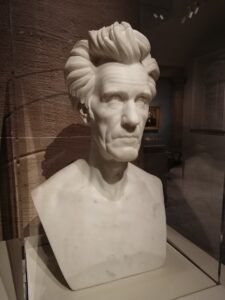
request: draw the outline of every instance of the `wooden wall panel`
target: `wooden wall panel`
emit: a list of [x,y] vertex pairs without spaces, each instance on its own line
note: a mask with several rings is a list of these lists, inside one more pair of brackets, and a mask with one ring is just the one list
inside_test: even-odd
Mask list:
[[[90,136],[89,131],[89,127],[84,126],[75,124],[72,124],[60,132],[57,136],[58,137],[42,137],[30,138],[26,137],[18,139],[18,143],[19,151],[21,157],[26,155],[28,153],[34,153],[42,151],[47,150],[53,146],[51,145],[57,144],[61,145],[61,148],[66,147],[70,147],[70,144],[78,137],[82,137],[90,139],[89,136]],[[79,141],[82,142],[82,139]],[[79,145],[76,146],[79,148]],[[88,149],[85,150],[88,151]]]
[[20,107],[35,101],[40,101],[40,100],[44,101],[46,99],[50,99],[55,96],[60,96],[60,95],[64,96],[67,94],[65,86],[64,78],[64,74],[63,70],[57,70],[51,71],[47,70],[39,73],[35,73],[18,77],[14,80],[15,86],[16,104],[15,102],[16,108],[20,108]]
[[115,21],[127,20],[136,25],[138,21],[138,1],[118,0],[114,0],[106,1],[102,0],[84,1],[77,1],[69,0],[63,1],[59,0],[51,1],[33,1],[27,2],[26,0],[17,1],[17,0],[12,1],[13,13],[15,56],[16,75],[37,72],[48,69],[61,69],[70,50],[76,40],[87,36],[87,30],[96,29],[105,25],[109,25]]
[[16,121],[17,126],[15,128],[13,132],[13,136],[17,136],[18,146],[19,147],[18,151],[20,156],[24,156],[27,153],[35,152],[43,150],[57,139],[67,138],[70,139],[77,136],[90,136],[90,128],[84,125],[80,116],[77,112],[73,110],[70,102],[67,96],[58,96],[42,101],[33,102],[17,110],[16,113],[12,113],[6,122],[8,124],[8,128],[13,121]]
[[67,96],[59,95],[61,96],[55,96],[49,99],[42,101],[33,102],[28,105],[24,106],[16,111],[17,112],[9,117],[12,119],[17,118],[17,124],[16,131],[18,137],[56,137],[63,129],[71,124],[81,124],[82,121],[78,113],[74,112],[72,108],[71,104]]

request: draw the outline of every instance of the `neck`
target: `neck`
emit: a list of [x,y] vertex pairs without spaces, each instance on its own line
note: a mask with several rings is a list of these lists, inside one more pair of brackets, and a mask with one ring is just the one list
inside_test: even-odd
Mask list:
[[128,162],[120,162],[110,159],[105,158],[100,154],[98,149],[94,142],[93,142],[91,146],[91,150],[89,158],[90,172],[90,181],[101,194],[110,200],[119,200],[123,195],[126,184],[127,178],[127,172]]

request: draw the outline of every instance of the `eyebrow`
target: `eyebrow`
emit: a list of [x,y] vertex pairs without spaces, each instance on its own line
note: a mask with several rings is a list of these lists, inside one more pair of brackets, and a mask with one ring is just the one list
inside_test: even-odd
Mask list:
[[102,99],[106,99],[112,97],[112,96],[117,95],[119,96],[123,99],[129,98],[129,97],[128,93],[127,93],[123,91],[114,90],[116,91],[103,92],[103,94],[101,96]]
[[139,96],[146,98],[151,98],[151,93],[144,92],[140,92],[137,96],[136,98],[141,97]]
[[[106,99],[111,97],[115,95],[119,95],[122,99],[126,99],[129,98],[129,94],[123,91],[117,91],[119,90],[115,91],[117,90],[114,91],[104,92],[101,96],[102,99]],[[151,98],[151,94],[146,92],[141,92],[137,94],[136,98],[141,97],[147,98]]]

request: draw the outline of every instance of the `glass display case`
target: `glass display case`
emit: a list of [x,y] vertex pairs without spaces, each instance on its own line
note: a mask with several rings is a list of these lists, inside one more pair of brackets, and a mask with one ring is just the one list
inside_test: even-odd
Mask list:
[[[225,84],[224,62],[225,58],[225,47],[215,42],[215,47],[200,47],[199,52],[189,56],[191,63],[175,69],[171,66],[165,66],[163,59],[159,56],[161,76],[157,84],[158,94],[151,104],[151,111],[155,113],[156,123],[152,126],[149,121],[144,134],[139,157],[135,163],[144,170],[157,176],[162,180],[164,193],[167,221],[167,259],[163,268],[73,293],[66,284],[44,232],[31,198],[31,191],[64,167],[80,158],[86,158],[90,144],[90,128],[83,124],[77,112],[73,110],[65,88],[63,67],[74,42],[86,37],[88,30],[110,24],[117,20],[127,20],[133,27],[147,33],[146,6],[152,8],[149,1],[131,1],[125,0],[95,1],[18,1],[10,0],[0,2],[1,47],[0,54],[0,127],[1,131],[0,148],[0,298],[5,300],[82,299],[145,299],[150,296],[156,300],[182,299],[188,295],[219,285],[221,281],[221,274],[225,260],[224,223],[225,211],[225,100],[224,96]],[[165,33],[153,29],[159,26],[151,20],[153,41],[152,45],[154,49],[154,35],[165,39]],[[207,11],[214,7],[215,14],[222,10],[222,3],[216,8],[210,1],[206,6]],[[177,22],[181,15],[174,17]]]

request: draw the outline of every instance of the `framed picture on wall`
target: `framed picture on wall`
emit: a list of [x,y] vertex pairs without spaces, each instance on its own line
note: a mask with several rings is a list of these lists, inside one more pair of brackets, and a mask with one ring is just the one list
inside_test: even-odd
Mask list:
[[156,106],[151,106],[150,105],[149,110],[148,118],[145,125],[145,131],[159,131],[160,117],[160,107]]

